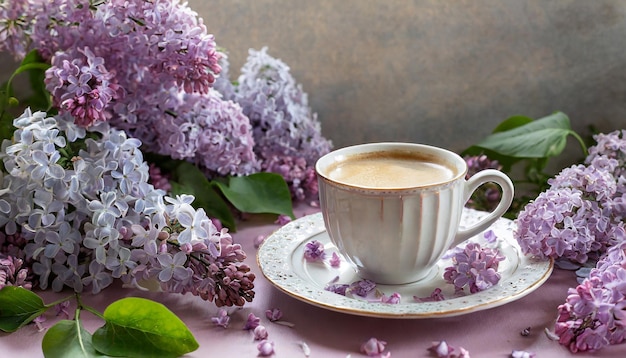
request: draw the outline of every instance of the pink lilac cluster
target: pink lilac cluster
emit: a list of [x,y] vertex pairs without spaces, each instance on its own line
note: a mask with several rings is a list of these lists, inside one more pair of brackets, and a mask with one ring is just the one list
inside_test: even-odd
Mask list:
[[[466,204],[466,206],[479,210],[492,211],[499,203],[501,195],[498,185],[494,183],[486,183],[479,187],[470,198]],[[496,169],[501,171],[502,167],[498,161],[489,159],[486,155],[479,155],[475,156],[468,156],[464,157],[468,167],[466,178],[467,179],[479,172],[486,169]]]
[[597,260],[610,247],[626,238],[623,220],[626,215],[626,188],[623,173],[624,164],[620,148],[626,146],[626,140],[622,138],[620,131],[607,135],[597,135],[598,145],[590,148],[590,153],[584,164],[574,165],[561,171],[558,175],[548,181],[550,187],[531,202],[519,213],[514,234],[524,253],[534,255],[541,258],[564,258],[579,263],[584,263],[590,260]]
[[[482,291],[491,287],[498,283],[501,277],[498,271],[499,262],[503,261],[506,258],[496,249],[485,247],[481,247],[480,244],[471,242],[466,245],[464,249],[455,251],[452,257],[452,266],[446,268],[444,272],[444,280],[448,283],[453,284],[457,293],[468,287],[470,293],[474,293]],[[432,300],[434,301],[438,300],[439,296],[433,291]]]
[[330,151],[331,143],[321,135],[320,123],[308,104],[308,98],[306,94],[290,73],[290,69],[284,62],[269,55],[265,47],[258,51],[250,49],[248,57],[235,84],[229,79],[227,57],[223,57],[221,62],[223,70],[220,77],[216,82],[215,87],[224,97],[238,103],[242,108],[244,114],[251,120],[255,145],[254,149],[260,161],[263,170],[280,174],[285,178],[295,198],[302,199],[317,195],[317,184],[314,169],[315,160]]
[[53,104],[61,114],[71,114],[78,125],[88,128],[103,120],[143,142],[144,150],[197,163],[212,175],[237,175],[254,173],[261,168],[253,151],[254,141],[250,122],[237,104],[222,99],[212,86],[221,69],[213,35],[209,34],[201,18],[185,3],[174,1],[112,0],[108,1],[68,0],[36,1],[30,0],[6,0],[0,5],[0,38],[6,37],[7,41],[0,41],[0,51],[9,50],[20,60],[28,51],[35,50],[51,66],[46,72],[45,86],[52,95]]
[[79,293],[86,288],[97,294],[116,279],[131,287],[148,287],[154,281],[166,292],[191,293],[220,306],[242,305],[253,298],[255,276],[243,262],[246,256],[240,245],[235,243],[226,229],[218,229],[202,209],[192,208],[193,196],[183,195],[172,198],[148,183],[149,171],[140,148],[141,142],[102,122],[93,128],[98,139],[88,138],[84,129],[76,124],[71,116],[63,115],[49,117],[43,112],[32,112],[28,109],[12,123],[16,127],[13,140],[3,141],[1,158],[6,172],[0,185],[0,247],[5,247],[7,238],[19,235],[26,243],[23,250],[27,260],[32,260],[32,272],[36,276],[39,288],[60,291],[67,285]]
[[570,289],[565,303],[558,307],[559,314],[555,326],[555,332],[559,337],[559,342],[569,348],[572,352],[587,351],[596,351],[607,345],[623,343],[626,339],[626,240],[610,248],[585,280],[575,288]]

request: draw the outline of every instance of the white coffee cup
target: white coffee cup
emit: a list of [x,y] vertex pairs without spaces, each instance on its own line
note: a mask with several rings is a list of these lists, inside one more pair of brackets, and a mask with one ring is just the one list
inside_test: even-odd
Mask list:
[[[427,145],[404,143],[371,143],[342,148],[327,154],[319,159],[316,164],[319,188],[320,204],[326,228],[332,242],[343,256],[351,262],[360,276],[382,284],[403,284],[418,281],[426,276],[448,249],[485,230],[505,213],[512,201],[514,190],[511,180],[502,172],[491,169],[483,170],[466,181],[467,165],[464,159],[451,151]],[[499,185],[502,191],[501,199],[494,211],[469,228],[459,228],[464,205],[479,186],[488,182],[493,182]]]

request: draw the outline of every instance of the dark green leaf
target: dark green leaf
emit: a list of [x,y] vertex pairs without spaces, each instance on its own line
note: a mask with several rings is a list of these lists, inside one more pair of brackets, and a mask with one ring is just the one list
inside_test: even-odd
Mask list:
[[38,295],[21,287],[9,286],[5,286],[0,292],[0,330],[7,332],[13,332],[27,324],[46,311],[47,309],[42,300]]
[[74,357],[78,358],[83,357],[87,358],[92,357],[103,357],[94,348],[92,344],[92,337],[90,333],[83,328],[79,321],[71,320],[61,320],[48,330],[45,335],[42,342],[42,347],[43,353],[46,358],[59,358]]
[[489,136],[475,146],[514,158],[543,158],[555,156],[561,153],[565,147],[568,135],[575,135],[570,126],[569,118],[560,111],[554,114],[505,131],[495,133]]
[[195,208],[203,208],[209,217],[213,217],[219,219],[224,226],[235,231],[235,220],[230,208],[224,199],[215,190],[206,177],[197,167],[188,162],[180,161],[174,171],[176,180],[172,182],[172,195],[185,194],[195,195],[195,200],[193,204]]
[[288,187],[282,176],[274,173],[263,172],[241,177],[230,177],[228,185],[221,183],[215,183],[220,189],[224,195],[238,210],[248,213],[264,213],[283,214],[294,218],[291,195]]
[[173,313],[160,303],[141,298],[130,297],[113,302],[104,312],[105,324],[93,334],[93,344],[97,351],[107,355],[116,356],[143,357],[177,357],[196,350],[199,345],[185,324]]

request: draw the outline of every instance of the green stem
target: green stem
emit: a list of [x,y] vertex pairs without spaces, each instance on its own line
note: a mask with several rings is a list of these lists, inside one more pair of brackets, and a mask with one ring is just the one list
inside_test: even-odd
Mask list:
[[50,303],[45,305],[44,306],[48,308],[52,307],[56,305],[69,300],[73,296],[68,296],[64,298]]
[[571,132],[571,133],[577,140],[580,145],[584,155],[586,158],[588,155],[588,149],[584,142],[584,140],[574,131]]
[[76,293],[77,307],[77,309],[83,309],[106,321],[104,317],[100,312],[93,308],[89,306],[87,306],[83,304],[79,293]]

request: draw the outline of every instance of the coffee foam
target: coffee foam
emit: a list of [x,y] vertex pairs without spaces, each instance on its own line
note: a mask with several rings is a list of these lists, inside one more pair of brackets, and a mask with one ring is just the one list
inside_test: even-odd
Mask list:
[[420,187],[446,182],[454,178],[456,174],[450,165],[443,163],[441,159],[426,154],[404,151],[382,151],[380,152],[364,153],[348,156],[342,160],[330,165],[327,171],[329,179],[346,184],[361,187],[390,189]]

